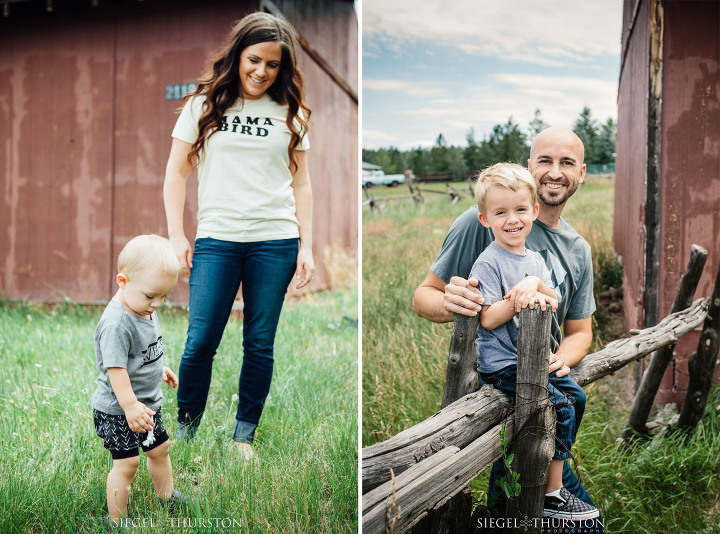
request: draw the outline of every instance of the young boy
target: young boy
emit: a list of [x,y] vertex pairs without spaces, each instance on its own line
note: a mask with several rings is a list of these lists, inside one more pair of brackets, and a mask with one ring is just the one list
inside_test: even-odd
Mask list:
[[[538,214],[539,207],[535,180],[527,169],[515,164],[499,163],[483,171],[479,176],[475,191],[481,224],[492,230],[495,239],[480,255],[473,265],[470,275],[479,279],[478,287],[484,298],[477,335],[478,353],[478,368],[482,379],[514,398],[516,386],[518,314],[523,307],[539,304],[544,311],[548,305],[555,311],[558,303],[549,272],[541,255],[525,248],[525,241]],[[571,456],[570,450],[576,436],[586,401],[584,391],[568,376],[558,377],[552,372],[549,383],[550,401],[555,405],[557,418],[555,451],[548,473],[544,511],[545,516],[577,521],[596,518],[599,514],[598,510],[578,499],[562,486],[563,461]],[[552,351],[557,350],[558,340],[552,339]]]
[[163,365],[162,337],[156,312],[176,284],[181,267],[169,241],[154,235],[142,235],[129,241],[119,255],[117,281],[119,289],[104,311],[95,331],[95,352],[99,371],[98,386],[91,399],[97,435],[102,438],[113,459],[113,466],[107,478],[108,527],[118,526],[127,515],[128,494],[131,481],[139,465],[139,446],[143,449],[147,457],[147,467],[159,498],[166,503],[186,502],[186,497],[173,488],[172,468],[169,456],[169,443],[161,413],[162,395],[161,382],[166,382],[169,388],[178,386],[178,379],[175,373]]

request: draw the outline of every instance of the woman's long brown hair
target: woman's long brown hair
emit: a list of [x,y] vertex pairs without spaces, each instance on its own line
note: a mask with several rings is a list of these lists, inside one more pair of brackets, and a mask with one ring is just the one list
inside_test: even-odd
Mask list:
[[291,173],[297,169],[295,150],[301,142],[301,135],[307,132],[311,111],[304,101],[304,83],[302,75],[297,67],[296,52],[297,41],[290,25],[278,17],[260,12],[248,15],[234,24],[224,47],[213,55],[207,71],[203,73],[195,90],[184,98],[184,104],[193,95],[205,95],[202,114],[198,122],[199,132],[188,156],[188,160],[191,165],[196,165],[207,140],[216,132],[226,111],[238,98],[242,98],[242,87],[239,74],[240,56],[244,49],[255,44],[266,42],[279,42],[282,52],[279,72],[275,81],[266,92],[277,103],[289,106],[285,122],[291,134],[288,152]]

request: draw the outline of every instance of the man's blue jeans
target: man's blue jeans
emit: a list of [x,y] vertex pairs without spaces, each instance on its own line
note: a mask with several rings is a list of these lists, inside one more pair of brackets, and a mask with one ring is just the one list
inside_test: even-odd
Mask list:
[[210,385],[213,359],[221,339],[241,282],[244,306],[243,313],[243,361],[239,381],[239,399],[234,440],[251,444],[270,388],[274,358],[274,339],[286,291],[295,271],[299,242],[298,238],[268,241],[240,243],[206,238],[196,239],[190,281],[189,323],[185,347],[179,369],[178,407],[180,423],[197,426],[205,409]]

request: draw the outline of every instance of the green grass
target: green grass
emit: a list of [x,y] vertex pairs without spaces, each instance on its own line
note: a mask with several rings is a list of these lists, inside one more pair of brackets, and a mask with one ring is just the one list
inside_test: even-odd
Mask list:
[[[450,225],[473,201],[463,184],[453,184],[465,197],[453,206],[448,196],[425,195],[426,203],[418,207],[409,199],[388,202],[387,212],[377,214],[363,207],[363,397],[362,444],[366,446],[386,439],[434,414],[440,407],[444,385],[451,324],[436,325],[417,317],[411,307],[412,293],[425,276],[440,247]],[[624,428],[628,406],[619,405],[611,391],[621,383],[618,377],[608,377],[587,388],[589,403],[574,452],[584,484],[599,506],[605,518],[608,532],[678,533],[685,532],[720,532],[720,500],[716,497],[720,489],[720,426],[715,408],[720,402],[720,393],[716,390],[698,430],[686,442],[676,437],[662,438],[629,454],[617,448],[616,440]],[[614,181],[590,176],[568,204],[562,216],[589,241],[592,249],[597,290],[618,285],[622,280],[622,269],[611,247]],[[596,312],[594,352],[610,339],[603,323],[603,312]],[[488,477],[486,472],[471,485],[475,500],[484,503]],[[407,193],[401,189],[374,188],[376,196]],[[444,189],[444,185],[420,185],[424,188]]]
[[609,391],[613,387],[612,378],[606,378],[586,388],[588,395],[588,406],[574,452],[582,482],[603,513],[607,532],[653,534],[720,533],[720,421],[718,417],[720,406],[720,388],[713,388],[704,416],[690,437],[679,434],[657,437],[650,443],[641,443],[630,452],[616,442],[626,423],[629,407],[618,410],[617,406],[612,406],[607,399]]
[[[131,488],[129,517],[154,523],[137,532],[238,532],[238,523],[243,532],[357,532],[357,327],[342,316],[356,317],[357,295],[354,289],[340,293],[324,293],[285,303],[276,342],[276,359],[273,383],[256,439],[256,450],[261,460],[257,468],[245,467],[238,461],[231,437],[237,405],[233,400],[241,363],[242,322],[232,318],[216,357],[207,411],[196,440],[190,443],[173,443],[170,450],[176,487],[196,501],[191,509],[170,514],[156,503],[143,458]],[[0,400],[5,408],[0,413],[0,533],[99,532],[106,512],[105,482],[112,460],[94,431],[89,401],[97,375],[92,336],[101,311],[66,305],[50,308],[2,303],[0,309]],[[177,371],[187,328],[186,314],[166,308],[160,311],[166,359],[165,364]],[[171,438],[177,429],[175,390],[164,389],[164,417]]]

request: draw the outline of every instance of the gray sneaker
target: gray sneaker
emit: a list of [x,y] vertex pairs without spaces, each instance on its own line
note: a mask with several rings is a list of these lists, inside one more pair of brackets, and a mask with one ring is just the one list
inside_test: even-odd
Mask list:
[[564,487],[560,489],[560,497],[545,497],[543,516],[548,517],[563,519],[571,521],[580,521],[592,519],[599,517],[599,512],[597,508],[579,499]]
[[158,497],[158,499],[162,505],[167,506],[170,510],[174,511],[179,507],[187,507],[190,503],[188,496],[175,489],[174,489],[171,494],[167,499],[163,499]]

